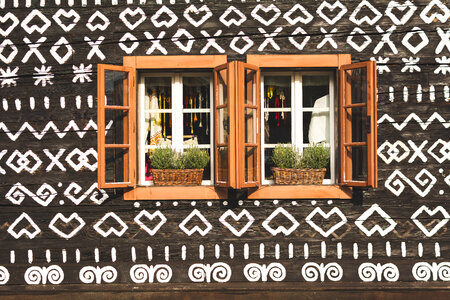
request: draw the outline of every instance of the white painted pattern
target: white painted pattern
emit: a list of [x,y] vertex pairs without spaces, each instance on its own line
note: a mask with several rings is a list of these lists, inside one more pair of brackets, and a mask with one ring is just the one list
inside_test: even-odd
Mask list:
[[326,280],[335,281],[340,281],[343,276],[343,271],[342,267],[338,264],[333,262],[326,264],[322,263],[318,264],[314,262],[308,262],[303,266],[301,270],[301,274],[305,281],[312,282],[320,281],[322,282]]
[[[237,215],[231,210],[227,210],[219,219],[220,222],[236,236],[240,237],[241,236],[248,230],[255,220],[253,216],[245,209],[244,209]],[[242,223],[241,219],[245,218],[244,217],[248,220],[247,221],[244,226],[243,226],[239,229],[237,229],[226,219],[230,218],[235,222]]]
[[172,270],[170,266],[164,264],[150,265],[143,264],[139,264],[133,266],[130,270],[130,276],[133,282],[138,283],[144,283],[148,282],[151,283],[155,282],[164,283],[170,282],[172,275]]
[[278,263],[271,263],[267,265],[265,264],[250,263],[245,266],[243,271],[244,275],[248,281],[253,282],[261,281],[266,283],[269,279],[276,282],[280,282],[284,280],[286,276],[286,269],[282,264]]
[[406,187],[404,183],[405,182],[419,195],[424,198],[430,191],[433,187],[437,181],[436,177],[431,174],[427,169],[422,169],[414,178],[418,185],[407,177],[400,171],[396,170],[386,179],[385,183],[385,187],[395,195],[400,196]]
[[[316,207],[305,219],[305,220],[308,224],[322,235],[322,236],[327,237],[342,226],[346,224],[347,223],[347,219],[340,209],[337,207],[332,208],[328,213],[325,213],[320,207]],[[327,220],[335,215],[337,215],[341,220],[329,228],[325,231],[312,220],[318,213],[323,219]]]
[[426,262],[419,262],[415,264],[412,269],[412,274],[414,278],[418,281],[430,281],[428,280],[437,281],[439,280],[444,281],[450,281],[450,262],[444,262],[446,261],[438,263],[434,262],[430,263]]
[[[262,226],[269,232],[274,236],[280,233],[282,233],[286,236],[291,234],[299,225],[298,221],[288,212],[282,207],[278,207],[267,219],[263,221]],[[284,225],[279,225],[275,228],[271,226],[272,220],[273,220],[279,216],[280,215],[281,215],[291,222],[291,224],[287,229]]]
[[[442,206],[438,206],[432,209],[424,205],[417,209],[411,217],[414,223],[427,237],[431,237],[436,234],[439,230],[447,224],[450,219],[450,215]],[[430,229],[429,229],[417,218],[424,213],[426,213],[425,219],[430,220],[428,219],[439,213],[444,217],[436,224]]]
[[[179,225],[179,227],[183,232],[189,236],[190,236],[197,231],[200,235],[205,236],[212,228],[212,226],[208,220],[203,216],[198,209],[194,209]],[[189,224],[189,222],[195,217],[196,217],[200,219],[205,226],[204,228],[201,228],[197,225],[193,226],[190,230],[185,226]]]
[[60,284],[64,279],[64,273],[62,268],[56,265],[51,265],[47,267],[32,266],[28,268],[24,274],[24,278],[26,283],[32,285],[39,285],[41,284],[44,285],[48,283],[46,282],[56,285]]
[[228,264],[222,262],[218,262],[213,264],[202,264],[198,263],[190,266],[188,272],[189,279],[193,282],[205,282],[209,283],[213,281],[220,282],[227,282],[231,279],[232,271]]
[[[377,231],[382,237],[386,235],[394,229],[397,224],[386,212],[380,208],[378,204],[373,204],[370,208],[365,211],[361,216],[359,216],[355,222],[355,225],[365,234],[370,237]],[[389,225],[387,227],[383,228],[378,224],[373,225],[369,230],[364,224],[364,222],[370,219],[375,213],[382,217]]]
[[382,281],[383,279],[389,282],[394,282],[398,280],[400,275],[399,271],[397,266],[391,263],[382,264],[380,263],[375,264],[371,263],[364,263],[359,266],[358,270],[358,274],[361,280],[364,282]]
[[[84,227],[86,223],[85,222],[77,213],[73,213],[68,217],[67,218],[61,213],[57,213],[50,222],[49,227],[51,230],[61,237],[67,239],[69,239],[73,237]],[[65,232],[58,228],[56,224],[63,224],[63,226],[70,224],[70,230],[69,232]],[[74,226],[74,221],[75,219],[77,223]]]
[[92,283],[101,284],[102,282],[107,283],[112,283],[116,280],[118,275],[117,271],[114,267],[110,266],[106,266],[102,267],[98,266],[97,267],[91,266],[86,266],[81,269],[79,273],[79,278],[81,282],[88,284]]
[[[110,212],[106,214],[98,221],[97,221],[93,227],[96,231],[104,237],[108,237],[110,234],[115,233],[113,234],[119,237],[121,236],[127,231],[128,227],[124,221],[113,212]],[[106,231],[102,228],[100,227],[109,219],[114,219],[116,224],[115,226],[110,226]]]
[[[153,213],[149,213],[148,211],[144,210],[142,210],[134,219],[134,220],[140,227],[142,229],[152,236],[156,234],[161,227],[166,223],[167,219],[162,213],[158,210]],[[152,221],[157,218],[161,219],[158,223],[151,228],[146,225],[142,219],[145,218],[151,221]]]

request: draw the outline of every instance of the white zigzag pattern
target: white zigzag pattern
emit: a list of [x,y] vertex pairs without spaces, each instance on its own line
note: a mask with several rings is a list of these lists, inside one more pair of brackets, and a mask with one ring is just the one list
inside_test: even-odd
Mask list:
[[448,121],[443,118],[438,112],[434,112],[426,121],[424,121],[414,113],[412,113],[400,124],[387,114],[385,114],[378,120],[377,124],[382,124],[383,122],[387,122],[393,124],[391,125],[399,131],[403,130],[410,121],[414,120],[420,125],[423,130],[426,130],[429,125],[434,121],[436,120],[440,122],[445,128],[449,128],[450,126],[450,120]]
[[[35,130],[28,122],[24,122],[18,131],[14,133],[10,131],[6,125],[2,122],[0,122],[0,128],[12,141],[16,141],[20,136],[26,130],[33,134],[36,139],[40,140],[51,130],[53,130],[59,138],[65,137],[67,133],[72,131],[76,133],[80,138],[84,137],[88,130],[92,129],[97,131],[97,124],[92,120],[89,121],[85,127],[81,130],[74,120],[70,120],[68,124],[62,131],[55,125],[53,121],[48,122],[42,131]],[[106,126],[106,134],[111,127],[113,123],[111,120]]]

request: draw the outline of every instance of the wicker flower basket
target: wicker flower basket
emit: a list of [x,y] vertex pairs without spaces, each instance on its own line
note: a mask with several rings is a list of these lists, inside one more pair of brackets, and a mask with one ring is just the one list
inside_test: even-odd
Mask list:
[[204,169],[152,169],[153,181],[155,185],[163,186],[184,185],[200,185],[202,181]]
[[276,168],[272,168],[274,176],[275,182],[277,184],[291,185],[300,184],[306,185],[317,184],[322,184],[326,172],[326,168],[320,169],[294,169]]

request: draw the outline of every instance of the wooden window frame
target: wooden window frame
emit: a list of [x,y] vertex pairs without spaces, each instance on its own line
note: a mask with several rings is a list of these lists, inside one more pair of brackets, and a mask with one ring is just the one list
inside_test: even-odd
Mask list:
[[[285,186],[275,185],[269,186],[265,185],[249,189],[248,199],[352,199],[352,187],[337,185],[296,185]],[[171,200],[184,199],[188,200],[215,199],[228,199],[227,189],[211,186],[195,186],[191,187],[185,186],[168,187],[150,186],[138,186],[124,190],[124,200]],[[138,69],[212,69],[227,62],[226,55],[191,55],[189,56],[141,56],[124,57],[122,66],[134,69],[134,77]],[[347,54],[330,54],[328,55],[247,55],[247,63],[263,68],[339,68],[344,65],[351,63],[351,56]],[[133,93],[130,103],[136,103],[136,93]],[[376,120],[376,109],[373,116]],[[134,171],[138,165],[134,164]]]

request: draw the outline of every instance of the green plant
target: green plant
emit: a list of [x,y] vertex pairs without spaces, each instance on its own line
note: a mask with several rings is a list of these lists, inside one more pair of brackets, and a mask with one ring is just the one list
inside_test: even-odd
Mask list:
[[293,168],[297,168],[299,163],[299,156],[298,152],[294,149],[292,145],[288,144],[284,145],[280,144],[274,148],[272,156],[273,164],[274,162],[275,167],[282,168],[287,168],[291,169]]
[[208,152],[204,150],[202,150],[197,147],[191,147],[186,150],[181,159],[186,169],[202,169],[206,167],[209,162],[210,158]]
[[170,148],[165,147],[161,147],[154,150],[150,157],[151,163],[152,168],[157,169],[174,169],[176,165],[177,157],[177,155],[175,151]]
[[300,166],[303,168],[316,169],[320,169],[325,168],[328,164],[330,157],[330,148],[325,146],[322,144],[312,144],[311,146],[304,149],[302,156],[300,160]]

